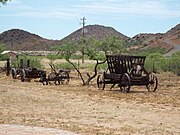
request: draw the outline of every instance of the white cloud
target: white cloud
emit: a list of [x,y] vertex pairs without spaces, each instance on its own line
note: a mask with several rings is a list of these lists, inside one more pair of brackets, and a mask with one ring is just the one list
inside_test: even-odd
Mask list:
[[35,18],[52,19],[72,19],[77,18],[78,14],[76,14],[76,12],[71,9],[62,7],[55,7],[57,6],[51,7],[33,7],[25,4],[19,0],[12,0],[8,5],[3,7],[3,8],[0,10],[5,11],[1,13],[0,16],[11,16],[16,17],[14,16],[21,17]]
[[86,12],[96,13],[100,13],[104,14],[109,13],[117,13],[117,14],[121,13],[125,13],[134,15],[138,14],[139,15],[146,15],[164,16],[172,18],[173,17],[180,17],[180,8],[175,10],[175,9],[173,10],[167,7],[169,6],[167,5],[161,1],[149,0],[142,0],[138,1],[128,0],[126,2],[119,0],[121,1],[115,0],[107,0],[103,2],[95,2],[90,4],[84,5],[74,5],[74,7],[78,8]]
[[[37,18],[54,19],[74,19],[80,16],[87,15],[85,14],[96,15],[101,14],[103,15],[110,14],[113,16],[122,15],[126,14],[136,16],[141,16],[139,15],[146,16],[162,17],[171,18],[180,18],[180,7],[174,9],[167,4],[172,3],[173,3],[177,6],[175,2],[175,0],[126,0],[88,0],[85,2],[86,4],[74,4],[66,6],[62,5],[61,6],[49,7],[43,7],[39,6],[39,8],[30,6],[25,4],[19,0],[12,0],[9,4],[8,2],[8,7],[2,9],[10,12],[9,16],[14,16],[33,17]],[[0,16],[4,16],[5,15],[1,14]],[[81,1],[83,0],[78,0]]]

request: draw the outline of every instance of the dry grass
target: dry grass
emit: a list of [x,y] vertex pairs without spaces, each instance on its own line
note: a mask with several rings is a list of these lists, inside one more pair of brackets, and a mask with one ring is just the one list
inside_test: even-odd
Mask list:
[[0,124],[12,124],[59,128],[72,131],[77,133],[88,134],[135,134],[133,133],[142,134],[180,134],[180,81],[178,77],[171,75],[172,79],[168,80],[169,74],[163,74],[159,76],[160,80],[160,86],[157,92],[153,93],[148,93],[145,87],[132,87],[131,92],[129,93],[120,93],[116,87],[113,91],[108,91],[110,90],[101,91],[97,89],[95,81],[89,86],[81,86],[81,81],[77,79],[72,79],[69,85],[53,85],[43,86],[42,84],[32,81],[23,83],[18,80],[14,80],[1,74],[0,79]]

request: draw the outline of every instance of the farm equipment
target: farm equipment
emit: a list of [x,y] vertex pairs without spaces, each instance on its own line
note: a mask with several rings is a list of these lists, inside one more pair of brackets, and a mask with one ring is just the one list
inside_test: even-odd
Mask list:
[[108,66],[107,70],[102,74],[104,75],[98,75],[97,80],[97,82],[98,88],[104,90],[107,83],[112,85],[110,89],[112,89],[117,83],[122,92],[129,92],[131,87],[132,86],[136,85],[140,86],[145,85],[149,92],[151,91],[155,92],[158,86],[158,80],[157,76],[153,73],[148,73],[145,68],[144,65],[146,56],[135,56],[115,55],[106,55],[106,58]]
[[18,63],[12,62],[12,65],[14,65],[12,69],[11,70],[12,78],[15,79],[20,77],[21,73],[21,69],[23,69],[25,67],[29,67],[29,63],[27,60],[27,65],[24,65],[24,60],[22,59],[20,59],[20,64]]
[[11,73],[12,71],[12,78],[15,79],[18,77],[20,77],[21,81],[24,82],[26,78],[27,79],[34,79],[39,78],[43,76],[46,76],[46,71],[39,69],[31,67],[30,66],[30,60],[27,60],[27,64],[25,67],[24,62],[22,58],[20,61],[20,67],[16,68],[12,68]]
[[68,84],[70,79],[69,72],[70,74],[70,70],[60,69],[59,68],[58,72],[53,64],[49,64],[51,68],[51,71],[53,72],[50,72],[47,78],[43,76],[40,78],[40,82],[44,83],[43,84],[44,85],[45,85],[44,82],[46,82],[46,85],[48,85],[48,83],[51,84],[50,82],[52,81],[56,84],[54,85],[61,84]]
[[43,76],[46,76],[46,71],[39,69],[29,67],[27,68],[21,69],[20,73],[21,77],[21,80],[23,83],[26,78],[29,79],[34,79],[39,78]]

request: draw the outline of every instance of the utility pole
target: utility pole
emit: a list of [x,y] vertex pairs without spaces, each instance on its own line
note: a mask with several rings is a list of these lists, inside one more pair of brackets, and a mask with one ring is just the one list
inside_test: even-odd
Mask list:
[[85,22],[86,18],[84,16],[82,19],[81,17],[82,25],[83,25],[82,28],[82,35],[83,41],[82,54],[82,63],[84,63],[84,50],[85,36]]

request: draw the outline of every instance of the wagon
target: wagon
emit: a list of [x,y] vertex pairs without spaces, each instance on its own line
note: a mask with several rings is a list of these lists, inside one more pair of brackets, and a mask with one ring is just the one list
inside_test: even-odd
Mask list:
[[19,63],[17,63],[13,61],[12,62],[12,67],[11,71],[12,77],[13,79],[17,79],[17,78],[21,77],[21,70],[25,68],[31,66],[29,65],[29,61],[28,59],[26,66],[23,59],[19,59],[21,60],[17,62]]
[[23,59],[21,59],[20,62],[20,66],[15,68],[16,67],[12,68],[12,78],[15,79],[19,77],[23,83],[25,80],[26,79],[34,79],[39,78],[43,76],[46,76],[46,71],[42,70],[43,69],[39,69],[32,67],[30,67],[30,60],[27,60],[27,64],[25,66]]
[[26,67],[28,68],[21,69],[20,72],[21,81],[24,82],[26,78],[27,79],[34,79],[39,78],[43,76],[46,76],[46,71],[45,71],[41,69],[34,68],[30,67]]
[[46,84],[44,83],[45,81],[47,86],[49,82],[50,85],[52,81],[53,81],[55,85],[60,84],[68,84],[70,79],[69,72],[70,74],[70,70],[63,69],[59,69],[57,70],[54,65],[55,64],[49,64],[51,68],[51,72],[49,73],[47,77],[45,76],[40,77],[40,80],[39,81],[43,83],[44,86]]
[[106,59],[107,63],[108,66],[106,71],[104,71],[102,75],[98,75],[97,80],[97,84],[98,88],[104,90],[107,84],[111,84],[111,89],[117,84],[122,92],[129,92],[131,87],[135,85],[140,86],[145,85],[149,92],[151,91],[155,92],[157,90],[158,84],[158,79],[156,75],[152,72],[149,73],[145,68],[144,66],[145,62],[145,56],[136,56],[116,55],[106,55]]

